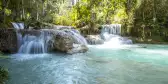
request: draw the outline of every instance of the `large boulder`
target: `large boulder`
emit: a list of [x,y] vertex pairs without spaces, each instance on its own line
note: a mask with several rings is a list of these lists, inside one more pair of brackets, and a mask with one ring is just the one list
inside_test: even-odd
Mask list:
[[102,44],[105,42],[103,41],[105,40],[101,39],[100,35],[88,35],[86,38],[86,39],[89,45],[90,44],[91,45]]
[[63,52],[70,54],[79,53],[84,53],[88,51],[88,49],[86,45],[79,44],[75,44],[74,38],[70,35],[68,33],[64,32],[60,31],[62,32],[58,31],[60,32],[57,31],[56,35],[52,38],[55,40],[54,43],[53,50],[55,50]]
[[55,35],[53,39],[55,40],[54,43],[54,47],[53,45],[54,49],[55,49],[62,52],[67,52],[73,48],[73,38],[72,40],[71,36],[67,35],[67,34],[63,32],[61,33],[60,33],[56,35]]

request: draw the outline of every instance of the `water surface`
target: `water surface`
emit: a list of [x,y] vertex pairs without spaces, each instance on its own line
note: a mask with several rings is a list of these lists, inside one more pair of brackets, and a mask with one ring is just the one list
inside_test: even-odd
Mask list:
[[[10,79],[7,83],[8,84],[168,84],[168,45],[145,45],[140,44],[142,45],[133,45],[121,46],[116,48],[112,48],[105,46],[90,46],[90,50],[86,53],[82,54],[68,55],[56,53],[54,54],[39,54],[35,55],[27,54],[29,55],[21,54],[9,55],[10,57],[9,59],[5,58],[0,58],[0,65],[2,65],[8,68],[9,69]],[[146,48],[142,47],[146,46]]]

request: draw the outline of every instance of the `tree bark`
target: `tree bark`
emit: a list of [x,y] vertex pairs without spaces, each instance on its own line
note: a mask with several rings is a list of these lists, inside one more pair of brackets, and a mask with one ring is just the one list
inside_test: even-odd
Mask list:
[[25,19],[25,15],[24,4],[24,0],[22,0],[22,19]]
[[38,4],[36,4],[37,10],[36,15],[36,19],[38,22],[39,18],[38,8]]
[[2,2],[2,22],[5,23],[5,11],[6,7],[5,9],[6,5],[6,1],[4,0]]
[[42,16],[44,16],[45,12],[44,7],[45,9],[45,4],[44,6],[45,0],[42,0]]

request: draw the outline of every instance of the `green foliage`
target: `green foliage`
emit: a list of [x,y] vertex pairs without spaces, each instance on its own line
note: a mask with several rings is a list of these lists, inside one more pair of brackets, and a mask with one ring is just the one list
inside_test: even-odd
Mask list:
[[168,0],[140,0],[142,1],[136,0],[138,1],[137,4],[138,4],[135,10],[134,9],[133,23],[132,23],[134,27],[132,28],[130,33],[131,35],[140,37],[144,39],[147,38],[152,38],[153,36],[157,36],[161,38],[161,39],[166,41],[166,39],[168,35],[167,29],[168,27],[167,23],[168,21],[168,12],[167,7],[168,9],[167,3],[168,5]]
[[60,13],[56,13],[52,14],[53,20],[53,22],[51,23],[58,25],[62,25],[71,26],[75,26],[76,14],[77,16],[76,12],[73,11],[73,9],[67,9],[66,7],[63,6],[59,9],[64,10],[59,12]]
[[10,27],[11,22],[20,22],[22,21],[26,23],[26,25],[30,25],[33,26],[37,28],[39,27],[43,27],[43,23],[50,23],[58,25],[63,25],[74,26],[78,28],[88,27],[88,31],[91,32],[99,28],[96,25],[119,23],[122,24],[123,29],[122,30],[124,35],[128,35],[140,37],[144,39],[153,36],[159,36],[164,39],[165,41],[168,35],[167,29],[168,31],[168,9],[167,11],[168,5],[168,0],[79,0],[76,4],[72,5],[71,2],[73,0],[1,0],[0,3],[0,21],[1,27]]
[[0,22],[4,22],[2,23],[7,24],[13,21],[17,22],[20,21],[25,21],[34,19],[32,20],[36,21],[49,22],[51,23],[52,21],[52,17],[51,17],[53,13],[59,13],[60,8],[60,4],[63,4],[64,2],[64,0],[63,1],[61,0],[1,0],[0,3],[0,18],[1,18]]
[[[92,24],[92,23],[97,24],[105,24],[109,23],[107,24],[116,23],[122,23],[122,20],[126,18],[127,16],[125,10],[125,2],[127,1],[123,0],[81,0],[79,3],[74,6],[74,8],[77,14],[77,20],[76,20],[78,25],[77,25],[78,27]],[[92,28],[91,25],[90,27]]]
[[7,9],[5,9],[5,13],[8,17],[11,13],[11,10]]
[[55,15],[54,18],[54,22],[53,23],[57,25],[63,25],[70,26],[74,23],[73,22],[69,17],[65,15],[59,16],[60,15]]
[[[1,12],[4,12],[4,10],[2,9],[6,9],[5,10],[5,16],[0,16],[1,17],[3,17],[3,21],[6,23],[9,23],[13,21],[27,21],[39,21],[43,22],[52,23],[60,25],[70,25],[78,27],[82,27],[88,25],[90,25],[91,28],[93,24],[97,24],[116,23],[121,23],[123,19],[124,19],[128,16],[126,16],[125,7],[126,0],[81,0],[78,2],[73,6],[70,5],[71,1],[67,0],[22,0],[5,0],[2,2],[6,8],[2,8]],[[7,20],[7,18],[9,15],[9,20]],[[117,15],[117,19],[116,17]]]
[[5,82],[9,79],[8,70],[3,67],[0,66],[0,84],[5,84]]

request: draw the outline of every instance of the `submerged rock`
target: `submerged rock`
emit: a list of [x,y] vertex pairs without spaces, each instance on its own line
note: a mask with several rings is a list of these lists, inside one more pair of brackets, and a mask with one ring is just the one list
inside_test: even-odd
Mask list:
[[105,42],[103,41],[105,40],[101,39],[100,35],[88,35],[86,38],[86,39],[88,43],[89,44],[94,45],[99,44],[103,44]]
[[70,54],[79,53],[84,53],[88,51],[88,47],[86,45],[74,44],[72,49],[71,49],[66,53]]

